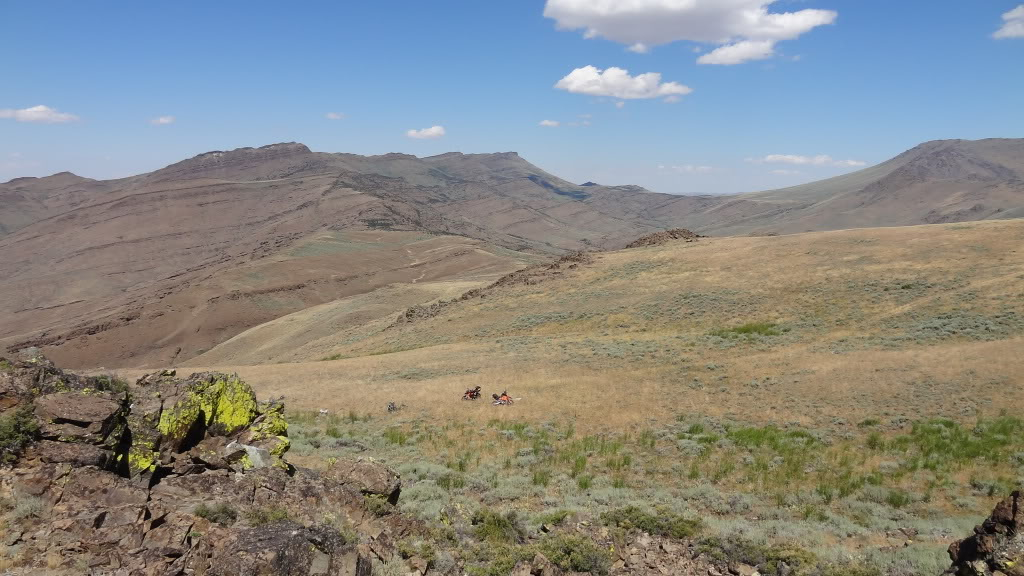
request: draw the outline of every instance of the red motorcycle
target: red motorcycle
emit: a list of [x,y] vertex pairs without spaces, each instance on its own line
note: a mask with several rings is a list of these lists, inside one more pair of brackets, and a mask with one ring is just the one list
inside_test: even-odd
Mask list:
[[482,387],[478,386],[474,388],[467,390],[464,394],[462,400],[478,400],[481,396],[481,388]]
[[501,395],[496,394],[492,394],[493,401],[492,404],[496,406],[509,406],[514,404],[513,398],[503,391]]

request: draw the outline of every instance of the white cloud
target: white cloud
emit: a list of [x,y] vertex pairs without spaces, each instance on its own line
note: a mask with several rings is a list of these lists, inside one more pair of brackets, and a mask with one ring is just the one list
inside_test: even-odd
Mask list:
[[[697,60],[705,64],[737,64],[745,61],[770,57],[777,42],[794,39],[816,27],[833,23],[839,14],[832,10],[805,9],[794,12],[769,12],[769,7],[779,0],[547,0],[543,15],[554,20],[560,29],[583,29],[585,38],[603,37],[625,45],[634,52],[647,51],[652,47],[679,41],[698,42],[722,47]],[[710,57],[720,50],[725,53]]]
[[166,115],[165,116],[161,116],[151,119],[150,123],[154,125],[168,125],[174,123],[176,119],[174,116]]
[[615,103],[616,108],[621,109],[623,109],[625,106],[625,102],[623,101],[619,101]]
[[549,120],[542,120],[539,124],[540,126],[549,127],[557,127],[561,124],[560,123],[559,121]]
[[749,61],[767,59],[774,55],[774,41],[753,41],[747,40],[723,46],[699,57],[697,61],[700,64],[727,65],[734,65]]
[[333,120],[341,120],[345,118],[346,116],[345,114],[334,112],[330,112],[325,115],[326,119]]
[[998,39],[1007,38],[1024,38],[1024,3],[1017,7],[1003,14],[1002,18],[1004,22],[1003,26],[993,34],[993,37]]
[[0,109],[0,119],[13,119],[18,122],[41,123],[65,123],[78,120],[78,117],[72,114],[60,112],[44,105],[40,105],[24,109]]
[[[758,158],[748,158],[747,162],[799,165],[844,167],[862,167],[867,165],[867,162],[856,160],[836,160],[827,155],[806,156],[796,155],[772,154]],[[777,170],[772,173],[778,173]]]
[[641,54],[645,54],[649,52],[650,48],[646,44],[640,43],[636,43],[626,48],[631,52]]
[[646,99],[685,95],[691,93],[692,89],[676,82],[661,82],[661,73],[651,72],[631,77],[628,70],[615,67],[611,67],[603,71],[593,66],[586,66],[573,70],[556,84],[555,88],[574,93],[596,96],[605,96],[621,99]]
[[657,166],[660,170],[664,170],[682,174],[703,174],[711,172],[715,169],[711,166],[701,165],[683,164],[685,165],[670,165],[672,166],[661,165]]
[[406,134],[409,138],[416,139],[437,139],[443,137],[445,134],[445,129],[441,126],[432,126],[432,127],[419,130],[408,130]]

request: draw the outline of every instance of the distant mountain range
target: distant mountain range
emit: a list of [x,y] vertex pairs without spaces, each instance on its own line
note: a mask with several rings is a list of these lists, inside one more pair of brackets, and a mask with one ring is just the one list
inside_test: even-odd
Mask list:
[[579,249],[615,249],[644,234],[680,226],[708,235],[770,234],[861,227],[910,225],[1024,216],[1024,140],[926,142],[883,164],[825,181],[779,190],[732,196],[679,196],[654,193],[635,186],[576,185],[547,173],[513,153],[481,154],[450,153],[424,158],[401,154],[376,156],[318,153],[296,143],[206,153],[150,173],[118,180],[98,181],[63,173],[43,178],[18,178],[0,187],[0,347],[40,345],[65,366],[91,366],[105,358],[127,364],[165,363],[190,356],[266,320],[346,295],[370,292],[389,283],[424,279],[484,279],[543,255]]

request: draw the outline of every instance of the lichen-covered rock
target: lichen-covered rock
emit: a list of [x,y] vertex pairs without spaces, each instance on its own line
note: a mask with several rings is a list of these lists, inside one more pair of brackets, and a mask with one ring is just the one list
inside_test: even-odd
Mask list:
[[[172,370],[149,374],[130,386],[108,377],[84,377],[61,371],[40,355],[0,362],[0,414],[14,409],[43,434],[26,448],[19,446],[12,474],[0,475],[0,497],[14,493],[38,499],[43,510],[5,527],[0,544],[31,550],[28,570],[45,567],[61,574],[100,573],[122,576],[203,574],[227,576],[283,574],[371,576],[371,559],[392,559],[397,539],[408,537],[416,521],[394,514],[381,518],[368,508],[364,494],[378,494],[395,501],[400,485],[398,475],[378,462],[367,460],[341,462],[330,475],[295,469],[282,458],[290,446],[281,402],[257,403],[252,389],[235,375],[203,373],[180,379]],[[344,540],[354,529],[365,543]]]
[[257,416],[255,393],[236,375],[214,373],[192,375],[178,391],[175,397],[165,401],[158,425],[162,438],[162,445],[177,453],[189,447],[185,444],[192,438],[201,439],[205,434],[227,436],[247,428]]
[[952,563],[951,571],[959,576],[991,576],[1001,573],[1007,576],[1024,576],[1024,496],[1018,490],[996,506],[989,518],[976,528],[972,536],[952,544],[948,550]]

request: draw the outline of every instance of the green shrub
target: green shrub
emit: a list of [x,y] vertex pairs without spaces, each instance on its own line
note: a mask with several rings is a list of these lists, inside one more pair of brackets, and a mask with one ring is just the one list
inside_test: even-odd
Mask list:
[[128,382],[112,375],[100,375],[89,379],[90,385],[100,391],[113,392],[123,394],[127,392],[129,387]]
[[39,427],[32,410],[30,406],[24,405],[0,417],[0,463],[9,463],[14,461],[28,445],[38,437]]
[[287,510],[283,508],[275,506],[267,506],[263,507],[255,507],[249,510],[246,514],[246,518],[249,523],[254,526],[259,526],[283,521],[289,519],[289,515]]
[[570,516],[571,512],[564,509],[559,509],[553,511],[547,512],[540,515],[536,518],[537,523],[548,526],[556,526],[560,525]]
[[550,482],[552,474],[550,470],[542,468],[540,469],[534,470],[532,477],[532,483],[535,485],[543,486],[547,487]]
[[438,486],[446,490],[459,489],[463,488],[465,485],[465,478],[460,474],[449,473],[441,476],[436,479],[435,482]]
[[384,431],[384,438],[391,444],[395,444],[403,447],[407,442],[410,436],[403,430],[398,428],[390,428]]
[[896,489],[890,490],[886,498],[886,503],[890,506],[898,509],[903,508],[912,503],[913,499],[911,495],[905,491]]
[[495,544],[518,544],[523,542],[525,538],[525,531],[516,512],[511,510],[503,514],[486,507],[480,507],[471,518],[474,534],[479,540]]
[[699,532],[702,527],[702,522],[698,519],[689,519],[664,510],[659,510],[652,514],[636,506],[631,506],[603,513],[600,518],[604,524],[625,529],[637,529],[655,535],[665,536],[677,539],[690,538]]
[[547,559],[563,570],[575,572],[588,572],[596,576],[606,576],[609,572],[611,561],[611,554],[588,538],[572,535],[558,535],[542,540],[538,547]]
[[238,517],[237,511],[228,503],[223,502],[208,506],[204,503],[198,505],[193,511],[194,515],[222,525],[229,526],[235,523]]
[[724,538],[712,537],[701,540],[698,551],[720,562],[738,562],[757,567],[759,571],[767,576],[781,576],[785,574],[806,574],[813,571],[817,564],[814,554],[799,548],[788,546],[768,546],[757,544],[735,536]]
[[377,495],[364,495],[364,502],[368,510],[376,516],[379,517],[383,517],[389,515],[394,511],[394,507],[389,503],[385,497]]
[[326,435],[333,438],[339,438],[343,437],[343,432],[336,426],[329,426],[325,432]]
[[581,475],[576,478],[578,490],[584,491],[590,489],[593,483],[593,478],[588,475]]

